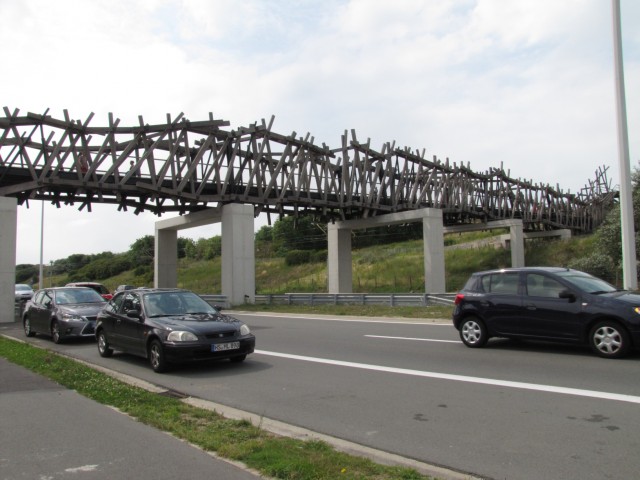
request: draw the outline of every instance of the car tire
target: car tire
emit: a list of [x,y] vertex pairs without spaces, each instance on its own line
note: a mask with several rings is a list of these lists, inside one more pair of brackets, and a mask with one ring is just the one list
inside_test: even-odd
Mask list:
[[157,373],[162,373],[166,371],[168,366],[165,355],[163,347],[160,341],[154,338],[149,345],[148,350],[148,356],[150,364],[153,370]]
[[51,336],[54,343],[59,344],[62,342],[62,336],[61,336],[58,322],[55,319],[51,324]]
[[114,351],[110,346],[105,334],[103,330],[100,330],[97,335],[97,342],[99,354],[102,357],[106,358],[111,357]]
[[483,322],[478,318],[474,316],[471,316],[464,319],[460,326],[459,332],[462,342],[467,346],[473,348],[479,348],[485,346],[488,340],[488,335],[487,330]]
[[605,358],[620,358],[628,354],[631,347],[631,340],[627,331],[618,323],[614,321],[609,321],[605,320],[594,325],[589,334],[589,343],[593,351],[598,355]]
[[28,337],[33,337],[37,334],[31,329],[30,320],[28,316],[25,316],[23,320],[23,326],[25,334]]
[[243,355],[231,357],[228,359],[233,363],[240,363],[244,361],[246,359],[247,355],[245,354]]

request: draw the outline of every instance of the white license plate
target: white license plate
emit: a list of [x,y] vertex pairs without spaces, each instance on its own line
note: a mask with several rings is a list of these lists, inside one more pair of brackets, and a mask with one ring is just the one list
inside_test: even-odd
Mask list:
[[240,347],[240,342],[231,342],[227,343],[213,344],[211,346],[211,351],[213,352],[217,352],[230,350],[239,349]]

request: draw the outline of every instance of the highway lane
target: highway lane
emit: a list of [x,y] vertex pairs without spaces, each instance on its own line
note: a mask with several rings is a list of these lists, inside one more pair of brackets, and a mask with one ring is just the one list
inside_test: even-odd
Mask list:
[[[638,356],[619,361],[599,359],[583,348],[493,340],[487,349],[473,350],[462,346],[451,324],[432,324],[315,319],[268,314],[236,314],[251,325],[257,337],[257,352],[241,365],[226,363],[180,367],[163,376],[154,374],[144,361],[124,354],[110,359],[101,359],[94,344],[82,342],[57,347],[80,358],[193,395],[345,439],[420,460],[492,478],[626,479],[635,477],[640,463],[637,454],[640,445],[639,384],[637,377],[640,365]],[[52,345],[46,337],[36,337],[36,342]]]

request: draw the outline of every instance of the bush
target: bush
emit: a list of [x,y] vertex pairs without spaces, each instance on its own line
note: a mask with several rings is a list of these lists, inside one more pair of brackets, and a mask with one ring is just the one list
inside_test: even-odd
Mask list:
[[613,283],[616,283],[617,272],[613,261],[609,256],[599,252],[594,252],[589,255],[572,261],[569,263],[569,267],[578,270],[580,270]]
[[288,266],[301,265],[299,264],[309,263],[311,259],[311,254],[314,252],[307,250],[293,250],[285,254],[285,264]]

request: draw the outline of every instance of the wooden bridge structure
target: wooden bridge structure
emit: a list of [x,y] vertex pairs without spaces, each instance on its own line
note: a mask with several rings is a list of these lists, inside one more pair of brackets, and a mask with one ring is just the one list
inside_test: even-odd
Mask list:
[[308,215],[325,222],[372,218],[379,215],[428,208],[442,209],[444,226],[470,224],[509,219],[522,219],[525,231],[569,229],[576,233],[588,233],[601,223],[617,194],[609,184],[606,168],[600,168],[592,179],[577,194],[565,193],[559,187],[511,178],[501,165],[484,172],[474,172],[469,166],[427,157],[424,152],[386,142],[379,151],[372,148],[370,140],[360,142],[354,131],[345,131],[338,146],[316,145],[312,136],[283,135],[273,131],[274,119],[231,130],[229,121],[215,119],[211,113],[206,120],[190,121],[182,113],[174,117],[167,115],[165,123],[150,125],[139,116],[137,125],[125,126],[110,113],[106,126],[92,126],[93,113],[84,120],[73,120],[66,109],[62,118],[54,118],[47,112],[21,114],[6,107],[0,121],[0,197],[15,197],[19,204],[28,204],[29,200],[45,200],[57,206],[70,205],[90,210],[93,203],[117,204],[117,210],[150,211],[160,216],[166,213],[193,213],[213,206],[237,203],[253,205],[255,217],[264,212],[269,216]]

